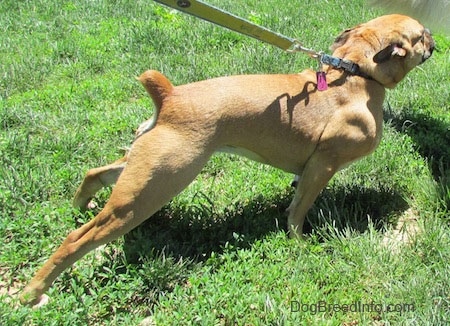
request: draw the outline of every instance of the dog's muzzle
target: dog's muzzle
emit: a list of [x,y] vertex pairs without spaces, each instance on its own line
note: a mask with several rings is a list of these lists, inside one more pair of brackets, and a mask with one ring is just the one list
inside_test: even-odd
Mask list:
[[435,42],[429,29],[425,29],[423,36],[423,42],[426,49],[422,57],[422,61],[421,63],[425,62],[426,60],[430,58],[435,48]]

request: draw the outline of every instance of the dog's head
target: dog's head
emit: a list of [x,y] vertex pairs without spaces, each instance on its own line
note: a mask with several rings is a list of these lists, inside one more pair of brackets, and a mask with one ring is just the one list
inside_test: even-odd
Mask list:
[[368,75],[385,87],[390,88],[395,87],[397,83],[401,81],[409,71],[429,58],[434,50],[435,43],[431,35],[430,31],[423,26],[417,21],[407,16],[399,15],[390,15],[382,16],[343,32],[336,40],[331,48],[334,56],[350,60],[358,64],[362,72]]

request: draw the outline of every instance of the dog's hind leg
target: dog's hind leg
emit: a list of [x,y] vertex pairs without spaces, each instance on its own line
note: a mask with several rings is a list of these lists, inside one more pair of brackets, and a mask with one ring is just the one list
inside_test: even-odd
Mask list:
[[134,143],[129,155],[127,165],[118,179],[109,199],[104,208],[94,219],[69,234],[62,244],[37,273],[24,290],[20,300],[24,303],[35,304],[40,302],[44,293],[60,273],[90,251],[101,245],[113,240],[126,233],[140,224],[158,210],[173,197],[183,190],[196,176],[201,170],[213,152],[205,144],[204,139],[198,139],[198,135],[188,137],[170,128],[163,126],[156,126],[153,130],[145,134]]
[[90,201],[97,191],[104,187],[108,186],[115,183],[122,172],[127,163],[127,157],[125,156],[111,164],[101,167],[90,169],[86,174],[82,182],[78,188],[74,197],[73,202],[73,206],[79,209],[84,210],[89,207]]

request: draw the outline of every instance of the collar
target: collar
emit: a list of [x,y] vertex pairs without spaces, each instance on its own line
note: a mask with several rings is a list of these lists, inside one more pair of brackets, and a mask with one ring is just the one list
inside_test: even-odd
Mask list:
[[319,59],[322,64],[330,65],[331,66],[337,69],[341,69],[353,75],[361,76],[362,77],[370,80],[374,79],[372,77],[361,71],[359,65],[349,60],[331,56],[327,54],[321,53]]

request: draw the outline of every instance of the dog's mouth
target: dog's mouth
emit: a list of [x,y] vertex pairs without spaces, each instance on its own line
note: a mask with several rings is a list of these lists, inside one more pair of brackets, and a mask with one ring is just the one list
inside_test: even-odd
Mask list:
[[426,49],[422,57],[422,59],[421,63],[423,63],[428,59],[430,58],[435,48],[435,42],[429,29],[425,29],[423,34],[422,35],[421,41],[424,45],[425,49]]

